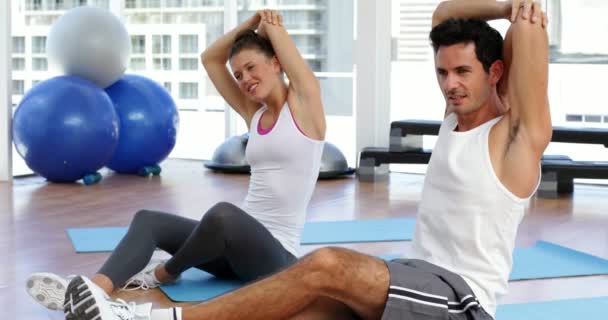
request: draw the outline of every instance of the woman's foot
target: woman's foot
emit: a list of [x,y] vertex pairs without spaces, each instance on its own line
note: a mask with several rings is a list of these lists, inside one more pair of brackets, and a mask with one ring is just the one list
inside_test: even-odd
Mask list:
[[129,279],[122,288],[122,290],[127,291],[137,290],[141,289],[146,290],[159,287],[161,285],[167,283],[171,283],[176,281],[180,278],[174,278],[165,271],[164,266],[164,261],[156,261],[149,264],[141,271]]
[[33,273],[28,278],[26,282],[26,290],[30,296],[40,304],[45,307],[52,310],[63,310],[64,298],[68,283],[69,281],[60,276],[52,273]]

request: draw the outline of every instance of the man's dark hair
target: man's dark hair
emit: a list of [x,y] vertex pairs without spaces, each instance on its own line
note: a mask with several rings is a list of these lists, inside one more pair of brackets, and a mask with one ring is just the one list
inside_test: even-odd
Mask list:
[[495,61],[503,59],[502,53],[503,47],[503,39],[500,33],[484,21],[476,19],[456,19],[452,18],[442,22],[432,29],[430,36],[435,54],[436,54],[441,46],[449,46],[461,43],[474,43],[477,58],[482,64],[485,71],[488,72],[491,66]]
[[262,37],[254,31],[249,29],[239,33],[236,38],[232,46],[229,51],[229,60],[235,55],[243,50],[248,49],[254,49],[259,51],[265,55],[269,58],[275,57],[275,52],[271,43],[269,39]]

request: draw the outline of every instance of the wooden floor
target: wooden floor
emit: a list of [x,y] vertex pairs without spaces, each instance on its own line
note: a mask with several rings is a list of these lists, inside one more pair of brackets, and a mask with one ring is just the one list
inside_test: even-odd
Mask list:
[[[128,224],[134,212],[143,208],[167,211],[198,219],[206,210],[218,201],[241,202],[246,193],[248,176],[213,174],[197,162],[171,160],[163,165],[163,174],[159,177],[145,178],[107,174],[100,184],[92,186],[77,184],[49,184],[37,177],[18,179],[11,184],[0,183],[0,252],[3,261],[0,265],[0,319],[63,319],[61,313],[48,311],[34,303],[25,292],[25,278],[32,272],[46,271],[64,274],[93,274],[109,254],[75,254],[64,231],[67,227],[115,226]],[[574,195],[553,199],[533,198],[529,212],[521,226],[517,242],[518,247],[528,245],[539,239],[547,240],[608,259],[608,187],[576,185]],[[414,217],[423,181],[423,176],[392,173],[389,182],[373,183],[359,183],[357,179],[351,178],[320,182],[312,199],[308,220],[327,220],[395,217]],[[510,293],[500,303],[507,303],[587,297],[608,296],[608,275],[575,278],[512,282]],[[349,245],[345,246],[371,254],[407,253],[410,247],[407,242],[382,243]],[[157,306],[166,306],[171,302],[158,290],[142,293],[120,294],[116,296],[133,301],[152,301]],[[316,247],[303,247],[303,253]]]

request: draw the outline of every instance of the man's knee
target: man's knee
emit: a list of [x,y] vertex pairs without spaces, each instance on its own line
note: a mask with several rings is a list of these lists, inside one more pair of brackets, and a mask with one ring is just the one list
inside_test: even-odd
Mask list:
[[328,280],[334,279],[341,276],[345,265],[349,263],[347,254],[345,249],[333,247],[325,247],[315,251],[309,255],[308,259],[312,269],[326,276]]
[[302,258],[295,264],[287,269],[295,271],[295,276],[300,283],[299,285],[307,288],[311,291],[318,292],[332,291],[339,286],[340,279],[335,278],[335,270],[340,267],[342,259],[338,248],[327,247],[316,250]]

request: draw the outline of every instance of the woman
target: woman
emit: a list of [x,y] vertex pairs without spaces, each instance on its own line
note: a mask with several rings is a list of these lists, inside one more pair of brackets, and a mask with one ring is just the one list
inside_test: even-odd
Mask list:
[[[241,208],[228,203],[218,203],[205,214],[200,222],[161,212],[141,211],[136,214],[126,235],[100,270],[88,281],[109,294],[122,284],[146,289],[177,280],[180,274],[191,267],[196,267],[219,277],[250,281],[277,271],[295,261],[306,210],[318,176],[326,128],[319,83],[283,27],[281,17],[277,12],[266,10],[258,13],[213,43],[201,56],[202,63],[214,85],[227,102],[248,124],[250,132],[246,155],[252,170],[248,193]],[[49,309],[62,309],[67,281],[54,274],[39,273],[31,275],[27,285],[29,294]],[[173,255],[168,261],[146,265],[157,247]],[[289,85],[285,82],[283,72],[288,77]],[[232,72],[225,66],[228,61]],[[72,300],[72,306],[79,304]]]

